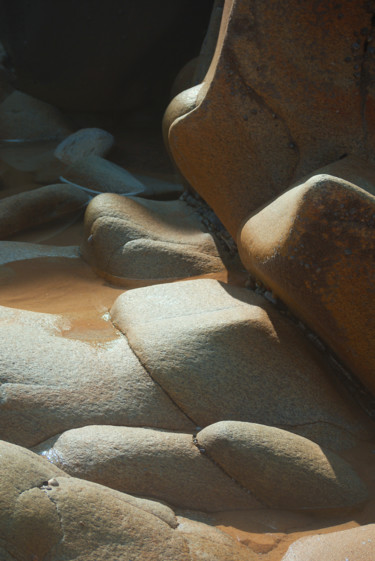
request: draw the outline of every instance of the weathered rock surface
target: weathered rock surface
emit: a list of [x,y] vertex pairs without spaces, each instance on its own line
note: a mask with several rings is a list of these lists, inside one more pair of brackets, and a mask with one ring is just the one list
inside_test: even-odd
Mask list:
[[224,265],[213,237],[205,231],[197,214],[184,201],[154,201],[135,198],[127,198],[111,194],[104,194],[93,198],[85,214],[85,240],[82,246],[82,252],[85,259],[102,275],[130,279],[158,280],[180,278],[224,270]]
[[[2,490],[0,498],[0,552],[3,560],[47,558],[59,561],[69,558],[85,561],[104,558],[109,561],[151,560],[156,561],[204,561],[215,549],[212,530],[205,540],[202,536],[201,525],[196,524],[196,543],[194,547],[191,525],[177,529],[179,522],[171,509],[159,503],[130,496],[93,483],[73,478],[30,451],[8,443],[0,442],[0,479]],[[216,545],[217,561],[228,561],[235,558],[241,561],[249,561],[254,558],[250,551],[224,536],[215,534],[215,539],[222,547],[222,555]]]
[[0,238],[7,238],[14,234],[31,227],[50,222],[57,219],[84,209],[90,199],[89,195],[69,185],[59,184],[55,184],[28,191],[5,198],[0,199]]
[[307,439],[283,430],[262,425],[232,421],[222,421],[205,428],[197,434],[198,443],[205,449],[209,456],[223,468],[226,473],[252,492],[254,496],[272,508],[337,508],[351,506],[365,501],[368,497],[368,491],[350,465],[334,453],[324,449]]
[[[375,257],[375,196],[338,176],[319,174],[289,190],[249,218],[240,230],[238,243],[241,258],[246,268],[259,278],[326,342],[348,368],[354,372],[368,389],[375,394],[375,351],[374,347],[375,331]],[[368,167],[364,183],[367,188],[371,187],[368,177],[371,171]],[[375,194],[375,169],[371,188]]]
[[192,435],[142,428],[106,426],[89,426],[83,428],[71,430],[35,448],[38,453],[42,453],[54,464],[73,476],[103,484],[112,488],[137,495],[161,500],[180,508],[210,511],[257,508],[262,506],[254,497],[229,477],[194,445]]
[[178,167],[187,180],[215,211],[233,237],[246,216],[305,175],[348,153],[374,162],[375,100],[373,83],[375,52],[370,45],[372,34],[372,12],[364,2],[326,2],[322,11],[312,0],[302,3],[295,0],[269,5],[261,0],[231,0],[225,3],[217,49],[194,108],[187,102],[185,116],[179,107],[178,117],[169,128],[169,146]]
[[331,379],[331,373],[295,326],[285,319],[261,297],[245,289],[222,284],[213,280],[203,279],[136,289],[122,294],[113,305],[111,315],[116,326],[125,333],[133,349],[146,369],[196,425],[202,427],[223,420],[237,420],[276,426],[294,431],[331,448],[339,448],[352,445],[356,438],[367,438],[370,434],[360,412],[344,397],[339,395]]
[[311,536],[300,539],[291,545],[288,550],[282,561],[315,561],[319,558],[319,561],[374,561],[375,531],[375,523],[364,526],[327,534]]
[[102,345],[95,346],[82,341],[64,338],[64,331],[69,332],[70,322],[57,316],[0,307],[0,395],[0,438],[29,447],[68,429],[91,424],[107,424],[141,426],[145,425],[184,431],[191,430],[192,424],[178,409],[146,372],[132,352],[123,336]]

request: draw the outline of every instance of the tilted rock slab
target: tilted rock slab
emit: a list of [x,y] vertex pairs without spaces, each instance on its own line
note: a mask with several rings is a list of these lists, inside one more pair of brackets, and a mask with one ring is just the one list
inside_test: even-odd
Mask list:
[[223,421],[209,426],[198,433],[197,438],[199,445],[204,448],[209,456],[223,468],[226,473],[252,492],[254,496],[269,506],[275,508],[333,508],[349,506],[365,501],[368,497],[368,492],[365,486],[349,464],[334,453],[325,449],[305,438],[277,428],[255,424],[232,421]]
[[[248,219],[240,231],[238,244],[241,258],[246,268],[273,290],[288,306],[301,319],[325,341],[349,369],[357,375],[368,389],[375,394],[375,297],[375,196],[351,183],[333,175],[320,174],[287,191]],[[375,195],[375,169],[372,188]]]
[[198,426],[203,427],[221,420],[238,420],[275,426],[296,432],[330,448],[340,448],[353,445],[357,438],[368,438],[371,432],[361,413],[353,404],[338,393],[331,379],[332,373],[298,329],[260,296],[248,290],[223,284],[215,280],[200,279],[180,283],[160,285],[128,291],[120,296],[113,305],[111,315],[115,324],[127,337],[132,348],[145,368],[173,400]]
[[282,561],[323,561],[373,561],[375,549],[375,524],[370,524],[360,527],[353,528],[346,530],[302,538],[298,540],[290,546]]
[[54,184],[17,194],[6,198],[0,199],[0,238],[4,239],[25,229],[54,221],[65,216],[84,209],[90,199],[89,195],[72,186],[63,184]]
[[368,497],[367,489],[349,465],[335,454],[325,450],[309,440],[286,431],[261,425],[231,421],[223,421],[201,430],[193,441],[192,435],[150,429],[107,426],[92,426],[71,430],[38,446],[34,450],[43,455],[55,465],[73,476],[103,484],[120,491],[161,500],[180,508],[213,511],[265,508],[319,509],[349,507],[364,502]]
[[[72,558],[87,561],[94,559],[105,559],[109,561],[203,561],[216,549],[211,531],[208,539],[202,538],[202,525],[197,523],[196,535],[192,536],[188,528],[184,531],[183,519],[177,520],[172,510],[162,504],[130,496],[93,483],[73,478],[30,451],[8,443],[0,442],[0,477],[2,492],[0,498],[0,559],[49,559],[53,561],[61,561]],[[218,541],[222,551],[214,558],[220,561],[252,561],[256,557],[251,551],[223,535]],[[194,548],[191,543],[194,536],[197,540]]]
[[192,422],[175,406],[158,385],[147,374],[130,348],[125,338],[121,336],[105,345],[94,346],[88,343],[63,337],[65,331],[69,332],[70,322],[58,316],[0,307],[0,438],[29,447],[71,428],[92,424],[109,424],[139,426],[144,425],[183,431],[192,429]]
[[162,280],[180,278],[221,271],[225,268],[212,235],[205,231],[197,214],[184,201],[155,201],[136,198],[127,198],[112,194],[102,194],[93,199],[87,209],[85,216],[85,239],[82,246],[82,252],[84,257],[100,275],[110,278],[125,279]]
[[176,433],[145,428],[139,428],[108,426],[90,426],[71,430],[35,448],[53,463],[74,477],[91,480],[124,492],[161,500],[181,508],[208,511],[216,511],[238,509],[261,508],[262,504],[253,496],[229,477],[194,445],[192,434]]

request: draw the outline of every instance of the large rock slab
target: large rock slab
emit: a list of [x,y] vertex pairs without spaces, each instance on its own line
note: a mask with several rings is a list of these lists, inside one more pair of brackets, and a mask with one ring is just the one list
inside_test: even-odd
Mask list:
[[[369,390],[375,393],[375,348],[375,302],[374,297],[375,275],[375,237],[374,233],[375,217],[375,196],[338,176],[319,174],[289,190],[249,218],[240,230],[238,243],[241,258],[246,268],[273,290],[291,309],[301,319],[325,341],[349,369],[355,373]],[[373,182],[363,181],[364,185],[375,193],[375,170],[373,170]],[[364,167],[371,179],[371,169]]]
[[[133,497],[94,483],[73,478],[30,451],[8,443],[0,442],[0,479],[2,491],[0,498],[0,553],[3,559],[37,559],[48,558],[58,561],[72,558],[87,561],[94,559],[105,559],[109,561],[166,561],[203,561],[211,558],[215,547],[215,538],[222,547],[222,554],[216,549],[217,561],[229,561],[233,559],[249,561],[255,558],[250,550],[237,544],[228,537],[209,529],[207,539],[203,539],[201,525],[197,523],[195,528],[187,527],[175,517],[174,512],[166,506],[156,502]],[[193,546],[194,532],[196,539]]]
[[127,337],[131,346],[146,369],[190,418],[201,427],[223,420],[237,420],[276,426],[296,432],[329,447],[341,447],[353,444],[356,438],[366,438],[370,435],[360,412],[346,397],[339,394],[331,377],[332,373],[297,328],[261,297],[246,289],[230,286],[208,279],[196,280],[136,289],[122,294],[113,305],[111,315],[115,324]]
[[0,438],[29,447],[68,429],[91,424],[107,424],[141,426],[145,425],[184,431],[192,429],[192,424],[163,391],[149,376],[129,347],[123,336],[101,345],[92,345],[83,341],[64,338],[64,331],[69,332],[70,322],[58,316],[0,307],[0,395]]
[[368,497],[368,492],[365,486],[349,464],[332,452],[324,449],[307,439],[283,430],[262,425],[231,421],[222,421],[205,428],[197,434],[197,441],[207,452],[210,457],[222,467],[227,474],[253,493],[261,501],[274,508],[308,509],[335,508],[353,506],[365,501]]
[[99,274],[110,278],[125,279],[162,280],[180,278],[221,271],[225,268],[218,248],[212,236],[205,231],[198,216],[191,207],[182,201],[161,201],[143,200],[139,198],[127,198],[112,194],[103,194],[93,199],[87,209],[85,216],[85,239],[82,246],[83,256]]
[[54,464],[73,476],[103,484],[115,489],[140,496],[161,500],[180,508],[208,511],[214,511],[259,508],[263,505],[249,492],[229,477],[214,463],[194,445],[192,435],[142,428],[106,426],[89,426],[83,428],[71,430],[35,448]]
[[375,523],[364,526],[327,534],[311,536],[300,539],[291,545],[288,550],[282,561],[315,561],[318,559],[321,561],[340,561],[344,560],[367,561],[374,561]]
[[374,51],[370,44],[372,36],[372,13],[364,2],[325,2],[323,11],[311,0],[302,3],[295,0],[270,5],[262,0],[230,0],[225,3],[221,27],[215,55],[193,108],[188,97],[184,114],[180,97],[172,103],[168,112],[173,117],[175,103],[179,106],[168,130],[169,148],[182,174],[214,210],[233,237],[246,216],[305,175],[348,153],[374,162],[375,100],[373,83],[374,67]]
[[0,238],[6,238],[26,229],[35,226],[48,223],[73,213],[83,211],[91,196],[72,186],[61,184],[54,184],[21,193],[6,198],[0,199]]

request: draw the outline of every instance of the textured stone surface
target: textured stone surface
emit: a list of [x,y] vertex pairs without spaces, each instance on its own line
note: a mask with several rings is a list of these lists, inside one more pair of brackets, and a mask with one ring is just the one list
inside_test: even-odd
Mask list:
[[375,539],[375,523],[364,526],[327,534],[311,536],[300,539],[291,545],[288,550],[282,561],[315,561],[319,558],[319,561],[374,561]]
[[[58,561],[72,558],[87,561],[94,559],[105,559],[109,561],[204,561],[208,559],[250,561],[253,557],[250,551],[214,529],[208,529],[207,536],[203,538],[201,525],[177,520],[172,510],[166,506],[156,502],[133,497],[94,483],[73,478],[30,451],[8,443],[0,442],[0,480],[2,491],[0,498],[0,552],[2,560],[48,558]],[[223,553],[217,548],[219,543]],[[197,538],[194,545],[194,533]]]
[[105,157],[112,147],[114,142],[113,136],[109,133],[101,129],[95,128],[85,128],[87,129],[82,129],[70,135],[59,144],[55,151],[55,156],[64,163],[69,164],[77,160],[84,159],[93,156]]
[[89,426],[82,428],[68,431],[59,437],[39,446],[36,450],[71,475],[96,482],[118,490],[164,501],[176,507],[207,511],[255,508],[259,508],[261,504],[223,472],[193,444],[192,435],[151,429],[108,426]]
[[232,477],[270,507],[277,508],[337,508],[351,506],[364,502],[368,497],[368,493],[364,485],[349,464],[332,452],[324,449],[307,439],[283,430],[256,424],[231,421],[224,421],[208,426],[197,434],[197,440],[211,458],[221,466],[228,475]]
[[59,110],[49,104],[34,98],[22,92],[16,90],[7,97],[0,105],[0,134],[2,139],[23,139],[30,140],[63,138],[71,132]]
[[126,292],[117,299],[111,311],[112,320],[127,336],[132,347],[144,366],[179,406],[197,425],[202,427],[220,420],[237,420],[277,426],[297,432],[330,447],[340,447],[353,444],[353,436],[362,438],[369,434],[360,412],[339,394],[332,383],[330,370],[322,364],[312,348],[296,328],[261,297],[245,289],[225,285],[213,280],[204,279],[137,289]]
[[303,176],[345,154],[355,155],[374,162],[374,138],[375,124],[373,75],[374,71],[374,51],[370,44],[372,33],[372,11],[365,2],[338,3],[330,0],[319,6],[312,0],[303,3],[291,0],[269,4],[261,0],[229,0],[225,4],[221,28],[216,52],[193,111],[187,103],[185,115],[181,111],[169,130],[169,143],[175,162],[186,179],[211,206],[233,236],[248,214]]
[[[334,175],[319,174],[287,191],[248,219],[240,231],[238,245],[243,264],[268,286],[331,347],[349,369],[353,371],[371,391],[375,394],[375,379],[374,375],[375,359],[374,341],[375,335],[375,265],[374,259],[375,241],[374,229],[375,221],[375,196]],[[375,194],[375,176],[374,172],[372,188]],[[368,176],[372,169],[367,169]],[[371,187],[368,180],[366,186]]]
[[121,197],[117,195],[105,194],[93,199],[85,213],[85,240],[82,247],[83,257],[101,274],[130,279],[161,279],[185,277],[224,270],[224,266],[212,236],[204,231],[198,216],[184,201],[155,201]]
[[52,221],[83,209],[87,204],[90,198],[89,195],[69,185],[55,184],[11,196],[0,200],[0,237],[5,238],[25,229]]
[[82,341],[64,338],[64,331],[69,331],[70,322],[57,316],[0,307],[0,384],[0,438],[26,446],[32,446],[67,429],[90,424],[142,425],[155,426],[177,430],[191,430],[191,423],[178,409],[148,375],[133,354],[124,338],[120,337],[105,344],[96,346]]

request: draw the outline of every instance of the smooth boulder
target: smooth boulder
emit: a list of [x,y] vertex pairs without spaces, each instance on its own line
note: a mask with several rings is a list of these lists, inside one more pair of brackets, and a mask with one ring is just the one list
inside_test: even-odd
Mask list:
[[375,328],[374,286],[375,282],[375,195],[375,168],[367,168],[363,165],[365,171],[361,173],[373,178],[372,186],[368,179],[363,182],[365,187],[372,190],[373,194],[341,178],[341,174],[336,176],[324,173],[315,176],[288,190],[262,209],[250,216],[239,233],[238,243],[241,259],[246,267],[288,305],[291,310],[322,338],[338,356],[347,368],[357,375],[370,391],[375,392],[375,352],[374,348]]
[[96,482],[127,493],[157,499],[179,508],[206,511],[260,508],[261,503],[229,477],[194,444],[192,434],[176,433],[146,428],[139,428],[108,426],[90,426],[71,430],[36,447],[35,450],[47,457],[54,464],[63,469],[72,476]]
[[349,464],[334,453],[324,449],[307,439],[284,430],[257,424],[229,421],[222,421],[205,428],[197,434],[197,440],[200,446],[204,448],[212,459],[219,464],[226,473],[252,492],[261,501],[271,508],[323,509],[349,507],[362,503],[368,498],[368,492],[364,484]]
[[85,214],[85,237],[82,247],[83,256],[99,274],[113,280],[127,280],[132,279],[149,281],[181,278],[215,272],[223,271],[225,267],[221,257],[220,250],[212,236],[203,227],[198,215],[184,201],[156,201],[137,198],[127,198],[112,194],[102,194],[92,200]]

